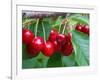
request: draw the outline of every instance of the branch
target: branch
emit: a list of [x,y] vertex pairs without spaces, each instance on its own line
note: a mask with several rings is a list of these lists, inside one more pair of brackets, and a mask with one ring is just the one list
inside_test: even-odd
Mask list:
[[47,17],[60,16],[66,16],[66,13],[54,12],[43,12],[45,11],[41,12],[43,11],[37,12],[39,11],[22,11],[22,14],[23,18],[40,18]]

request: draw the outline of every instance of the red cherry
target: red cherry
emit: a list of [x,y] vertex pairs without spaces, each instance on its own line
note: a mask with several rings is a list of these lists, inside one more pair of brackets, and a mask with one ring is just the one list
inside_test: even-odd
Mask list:
[[50,41],[55,41],[56,39],[56,35],[57,37],[58,33],[56,30],[52,29],[50,33],[49,40]]
[[72,37],[72,35],[73,34],[69,33],[67,35],[67,42],[70,42]]
[[60,48],[57,42],[58,41],[54,41],[52,42],[54,46],[54,52],[60,51]]
[[34,37],[34,35],[31,30],[26,29],[22,29],[22,42],[26,44],[30,44]]
[[45,41],[44,47],[42,51],[45,56],[49,57],[53,55],[54,51],[54,44],[53,46],[52,42],[48,41],[46,43]]
[[26,48],[28,53],[28,54],[30,57],[34,57],[38,55],[38,51],[33,48],[29,45],[28,44]]
[[83,29],[82,27],[82,32],[85,33],[89,35],[89,26],[88,25],[84,25]]
[[77,24],[75,29],[82,32],[82,25],[78,24]]
[[73,43],[69,42],[67,44],[62,47],[62,53],[64,56],[68,56],[72,54],[73,48],[72,44]]
[[59,46],[63,46],[67,41],[67,36],[64,34],[58,34],[57,37],[57,42]]
[[32,41],[31,45],[35,50],[40,51],[42,50],[44,46],[44,42],[43,38],[42,38],[38,36],[39,37],[35,37]]

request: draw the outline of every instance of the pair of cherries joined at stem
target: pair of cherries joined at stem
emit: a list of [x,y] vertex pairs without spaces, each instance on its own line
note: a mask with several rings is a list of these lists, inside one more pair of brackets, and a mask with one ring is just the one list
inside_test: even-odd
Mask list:
[[90,29],[89,31],[89,27],[90,26],[86,25],[77,24],[75,29],[88,35],[89,35]]

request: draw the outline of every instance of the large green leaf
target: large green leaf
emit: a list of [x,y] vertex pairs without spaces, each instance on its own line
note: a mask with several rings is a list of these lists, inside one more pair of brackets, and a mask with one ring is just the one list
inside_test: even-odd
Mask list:
[[41,52],[40,52],[38,56],[35,57],[22,60],[22,68],[46,68],[47,66],[47,64],[49,57],[44,56]]
[[75,14],[73,15],[72,15],[68,17],[70,21],[72,20],[76,22],[84,24],[88,24],[89,26],[89,19],[85,16],[83,16],[79,14]]
[[71,66],[75,66],[75,56],[74,52],[69,56],[63,56],[62,61],[63,65],[68,67]]
[[24,69],[28,68],[26,69],[31,68],[40,68],[42,66],[36,59],[32,58],[24,60],[22,62],[22,68]]
[[85,34],[74,30],[72,33],[72,42],[74,47],[75,53],[75,59],[78,65],[80,66],[84,66],[89,65],[89,36]]
[[62,65],[62,58],[60,53],[55,53],[54,55],[49,58],[47,65],[47,67],[62,67],[63,63]]

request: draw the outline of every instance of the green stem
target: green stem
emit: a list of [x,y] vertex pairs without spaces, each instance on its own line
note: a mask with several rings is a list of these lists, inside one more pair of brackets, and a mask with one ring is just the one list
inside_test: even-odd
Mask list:
[[67,24],[66,21],[63,29],[62,34],[64,34],[66,25]]
[[42,25],[44,37],[44,42],[46,42],[46,36],[45,32],[44,23],[42,21]]
[[[60,22],[59,28],[59,32],[60,34],[61,25],[62,27],[62,22]],[[61,17],[60,15],[59,19]]]
[[62,23],[60,23],[59,28],[59,34],[60,32],[60,28],[61,30]]
[[37,36],[37,32],[39,20],[39,18],[38,18],[36,23],[35,30],[35,38]]

